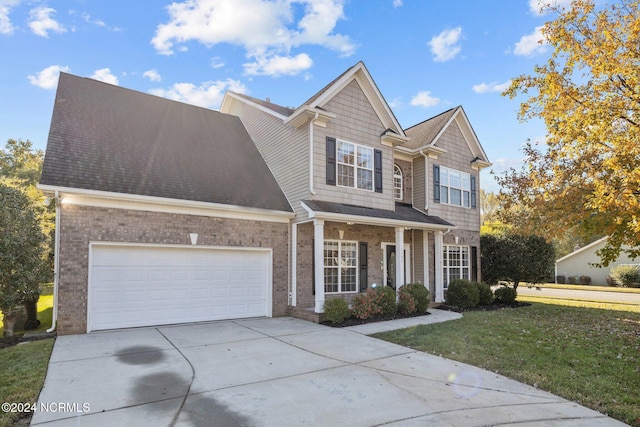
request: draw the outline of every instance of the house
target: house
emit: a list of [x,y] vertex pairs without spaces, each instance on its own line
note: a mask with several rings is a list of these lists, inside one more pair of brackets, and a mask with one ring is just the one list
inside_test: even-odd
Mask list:
[[558,283],[558,276],[562,276],[565,278],[559,282],[580,284],[580,276],[587,276],[591,278],[591,285],[608,286],[607,278],[610,274],[611,269],[619,265],[626,264],[638,264],[638,261],[628,257],[624,252],[613,262],[607,267],[598,268],[593,265],[600,262],[600,258],[596,253],[606,245],[608,237],[604,237],[577,249],[563,257],[558,259],[555,264],[556,280]]
[[357,63],[295,109],[235,93],[226,93],[219,113],[83,78],[61,73],[40,186],[57,197],[56,292],[55,314],[59,334],[82,333],[94,330],[244,317],[293,315],[317,321],[327,298],[350,298],[375,285],[398,286],[417,281],[428,287],[435,302],[442,301],[448,282],[459,277],[479,280],[479,170],[490,165],[462,107],[456,107],[405,130],[401,127],[362,61]]

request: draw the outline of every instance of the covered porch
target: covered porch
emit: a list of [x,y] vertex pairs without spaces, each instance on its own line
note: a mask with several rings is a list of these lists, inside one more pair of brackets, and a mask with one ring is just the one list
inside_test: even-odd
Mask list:
[[350,302],[357,295],[374,286],[390,286],[396,289],[407,283],[420,283],[429,289],[432,301],[442,302],[444,298],[442,270],[442,256],[443,238],[454,226],[438,217],[429,216],[407,204],[397,203],[394,211],[378,209],[321,201],[304,201],[303,206],[309,214],[308,220],[292,224],[292,282],[290,298],[292,314],[307,318],[311,311],[318,317],[323,311],[324,301],[333,298],[343,298]]

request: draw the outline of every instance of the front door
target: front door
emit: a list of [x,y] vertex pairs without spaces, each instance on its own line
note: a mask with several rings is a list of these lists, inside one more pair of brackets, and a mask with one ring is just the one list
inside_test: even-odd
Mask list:
[[[393,244],[383,243],[384,253],[384,278],[386,286],[389,286],[396,290],[396,246]],[[405,283],[411,283],[410,252],[410,244],[404,244],[404,271]]]

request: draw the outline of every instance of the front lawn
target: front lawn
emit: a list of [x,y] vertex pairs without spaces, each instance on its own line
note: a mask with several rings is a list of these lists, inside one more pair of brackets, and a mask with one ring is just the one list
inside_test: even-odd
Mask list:
[[640,326],[640,312],[625,311],[625,305],[613,310],[534,303],[529,307],[483,312],[465,312],[463,319],[438,324],[426,325],[373,335],[378,338],[487,369],[550,392],[613,417],[633,426],[640,427]]

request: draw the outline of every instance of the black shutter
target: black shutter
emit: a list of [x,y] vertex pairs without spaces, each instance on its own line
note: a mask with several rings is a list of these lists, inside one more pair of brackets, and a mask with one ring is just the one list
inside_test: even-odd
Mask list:
[[374,182],[375,192],[380,193],[383,191],[382,184],[382,154],[381,150],[374,150]]
[[434,193],[434,200],[436,203],[440,203],[440,169],[439,165],[434,165],[433,168]]
[[359,282],[360,292],[365,292],[368,286],[368,246],[367,242],[359,242]]
[[472,245],[471,250],[471,280],[477,282],[478,280],[478,260],[477,247]]
[[315,239],[312,239],[312,243],[311,247],[312,253],[312,281],[311,279],[312,287],[312,295],[315,295]]
[[476,208],[476,177],[471,175],[470,179],[471,193],[470,192],[471,200],[471,208]]
[[[326,137],[326,184],[336,186],[336,139],[331,137]],[[314,167],[311,164],[310,167]]]

